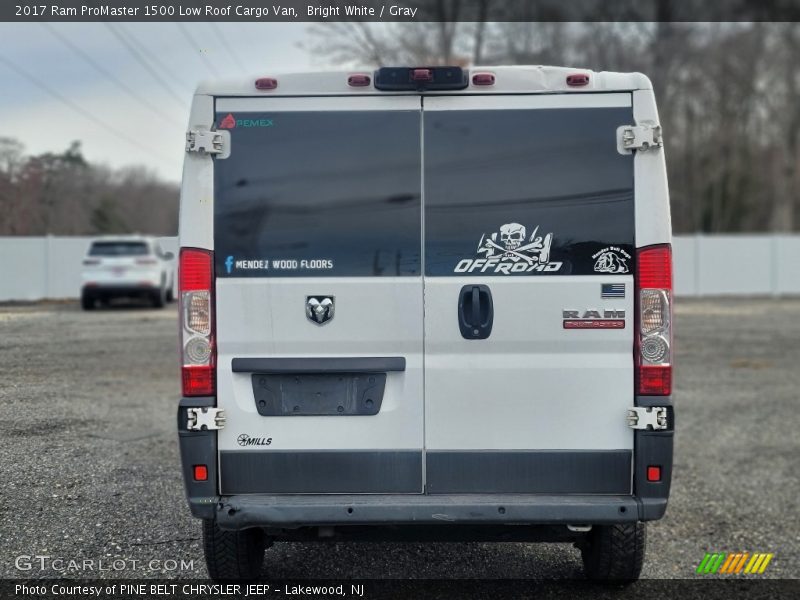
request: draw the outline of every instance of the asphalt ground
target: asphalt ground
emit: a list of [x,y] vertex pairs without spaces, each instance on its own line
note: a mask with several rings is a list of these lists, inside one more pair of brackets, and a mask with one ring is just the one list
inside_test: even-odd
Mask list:
[[[82,313],[75,303],[0,307],[0,440],[0,577],[206,578],[199,522],[191,517],[184,501],[174,417],[179,396],[175,306],[160,310],[130,306]],[[798,524],[800,488],[800,300],[726,299],[722,300],[679,300],[676,309],[676,455],[671,499],[666,518],[648,526],[648,548],[643,578],[696,579],[695,569],[706,551],[770,552],[776,554],[763,577],[797,579],[800,574],[800,528]],[[319,544],[279,543],[267,551],[263,576],[283,579],[336,578],[544,578],[569,579],[582,577],[579,551],[567,544],[479,543],[349,543]],[[93,561],[93,569],[71,569],[69,561]]]

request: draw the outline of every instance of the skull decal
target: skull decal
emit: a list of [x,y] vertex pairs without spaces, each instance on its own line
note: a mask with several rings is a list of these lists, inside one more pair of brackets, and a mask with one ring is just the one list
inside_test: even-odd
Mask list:
[[500,226],[500,234],[501,240],[507,250],[515,250],[520,247],[525,240],[526,236],[526,227],[517,223],[511,223]]

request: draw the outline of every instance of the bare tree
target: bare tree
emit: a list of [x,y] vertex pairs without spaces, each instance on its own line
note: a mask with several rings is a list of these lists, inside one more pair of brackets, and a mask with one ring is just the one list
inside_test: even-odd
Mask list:
[[[533,3],[523,3],[517,16],[527,22],[466,23],[369,24],[342,23],[335,26],[316,26],[311,33],[317,48],[336,63],[399,64],[552,64],[613,71],[639,71],[649,75],[657,93],[667,147],[674,227],[677,232],[770,231],[796,231],[800,190],[800,57],[800,25],[793,23],[674,23],[670,21],[675,5],[671,0],[660,0],[655,4],[659,23],[632,22],[584,23],[536,22],[538,6]],[[489,2],[462,4],[455,2],[437,4],[441,10],[478,10],[491,17],[498,4]],[[348,38],[339,34],[353,29],[359,33]],[[608,13],[609,22],[621,15]],[[611,5],[600,9],[614,12]]]

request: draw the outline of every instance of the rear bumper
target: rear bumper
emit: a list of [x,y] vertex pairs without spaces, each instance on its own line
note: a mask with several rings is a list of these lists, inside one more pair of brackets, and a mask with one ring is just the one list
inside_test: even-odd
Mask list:
[[110,284],[100,283],[93,285],[87,285],[82,288],[82,295],[98,298],[121,297],[133,297],[153,294],[155,292],[159,290],[159,284],[159,282],[143,284],[135,283],[125,284]]
[[[213,515],[222,529],[236,530],[254,527],[295,528],[308,526],[381,525],[471,525],[608,524],[644,520],[641,502],[633,496],[589,496],[571,495],[557,496],[502,494],[482,494],[478,495],[297,495],[272,496],[254,495],[221,497],[214,508]],[[662,515],[667,503],[665,499],[660,508]],[[646,512],[654,513],[654,506]]]

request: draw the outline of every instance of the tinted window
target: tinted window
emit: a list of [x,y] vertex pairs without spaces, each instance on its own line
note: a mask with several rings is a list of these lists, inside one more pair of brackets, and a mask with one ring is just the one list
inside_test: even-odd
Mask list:
[[90,249],[89,255],[94,256],[140,256],[148,254],[148,248],[146,243],[142,242],[123,242],[94,242]]
[[632,122],[631,108],[591,108],[575,109],[430,111],[425,113],[425,187],[426,275],[458,275],[464,273],[538,275],[620,273],[631,272],[634,238],[633,157],[616,152],[616,128]]
[[[419,274],[421,247],[420,168],[420,111],[379,111],[337,112],[304,112],[252,113],[231,116],[231,157],[215,162],[215,253],[217,276],[382,276]],[[218,113],[216,122],[222,122],[228,115]]]

